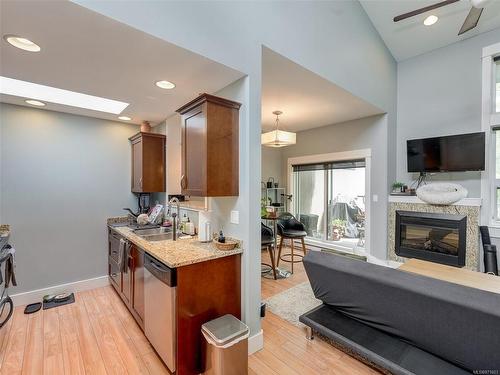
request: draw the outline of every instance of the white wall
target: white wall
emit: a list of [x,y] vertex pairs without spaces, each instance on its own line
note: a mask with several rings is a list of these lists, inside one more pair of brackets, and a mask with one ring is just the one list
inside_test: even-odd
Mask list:
[[0,210],[2,223],[12,225],[12,243],[16,249],[16,275],[19,286],[13,289],[12,293],[22,292],[107,275],[107,235],[106,218],[124,215],[123,207],[137,208],[136,200],[130,190],[131,155],[128,138],[140,130],[137,126],[73,115],[0,103],[0,130],[2,134],[0,146],[0,173],[2,177],[0,189]]
[[[245,245],[254,256],[248,258],[250,263],[243,266],[251,273],[243,295],[245,306],[245,320],[254,336],[260,329],[259,309],[260,303],[260,227],[259,212],[261,169],[260,125],[261,111],[261,50],[264,45],[331,81],[363,99],[389,112],[383,143],[386,143],[395,126],[396,106],[396,64],[364,11],[358,2],[276,2],[270,1],[226,2],[158,1],[154,2],[77,0],[77,3],[139,29],[237,69],[247,74],[248,95],[244,103],[247,107],[248,127],[244,128],[244,147],[240,151],[240,157],[245,167],[240,170],[241,205],[240,218]],[[388,177],[396,168],[387,169],[394,163],[395,143],[390,143],[388,155],[381,161],[384,172],[380,176],[385,179],[385,193],[380,197],[383,201],[388,191]]]
[[380,115],[308,130],[297,133],[297,145],[282,147],[282,180],[286,181],[288,159],[293,157],[365,149],[370,148],[372,153],[371,170],[371,195],[378,195],[380,201],[371,203],[371,232],[370,247],[371,255],[385,261],[387,254],[386,247],[387,237],[387,207],[383,199],[387,194],[385,163],[384,162],[387,158],[387,146],[386,141],[387,115]]
[[[398,64],[398,87],[397,156],[397,179],[408,183],[417,176],[406,173],[406,140],[410,139],[481,131],[481,59],[483,47],[496,43],[500,40],[500,28],[492,31],[404,61]],[[452,180],[464,185],[469,191],[469,197],[480,197],[480,172],[455,172],[432,175],[431,180]]]

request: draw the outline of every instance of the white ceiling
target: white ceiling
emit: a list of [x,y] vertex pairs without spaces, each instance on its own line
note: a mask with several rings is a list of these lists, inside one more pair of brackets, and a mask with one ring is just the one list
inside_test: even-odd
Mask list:
[[[469,0],[463,0],[423,14],[395,23],[392,19],[398,15],[442,1],[440,0],[376,0],[359,0],[377,30],[394,57],[398,61],[404,60],[459,41],[500,27],[500,0],[492,0],[486,5],[476,28],[461,35],[457,35],[471,7]],[[432,13],[440,18],[433,26],[423,26],[423,20]]]
[[271,130],[275,123],[275,116],[272,112],[279,109],[284,112],[280,117],[280,128],[289,131],[300,131],[347,121],[382,113],[380,109],[364,101],[338,86],[280,55],[264,47],[263,51],[262,72],[262,125],[263,131]]
[[[131,103],[121,114],[132,117],[135,124],[145,120],[156,124],[172,114],[179,107],[203,92],[213,93],[242,77],[242,73],[132,28],[67,1],[1,1],[0,31],[2,35],[13,34],[29,38],[41,46],[41,52],[35,53],[26,52],[13,47],[1,38],[0,43],[0,75],[9,77]],[[112,120],[117,120],[117,116],[95,111],[47,103],[46,109]],[[170,80],[178,86],[172,90],[163,90],[155,86],[157,80]],[[24,98],[1,95],[0,101],[14,104],[25,105]]]

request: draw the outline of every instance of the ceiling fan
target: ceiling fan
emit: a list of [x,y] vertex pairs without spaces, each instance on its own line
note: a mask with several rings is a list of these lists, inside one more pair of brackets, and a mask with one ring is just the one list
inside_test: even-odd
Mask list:
[[[468,0],[471,4],[471,8],[458,34],[458,36],[476,27],[478,23],[480,17],[483,11],[485,4],[491,0]],[[398,22],[405,19],[410,18],[423,13],[439,8],[446,6],[459,1],[460,0],[445,0],[419,9],[396,16],[393,20],[394,22]]]

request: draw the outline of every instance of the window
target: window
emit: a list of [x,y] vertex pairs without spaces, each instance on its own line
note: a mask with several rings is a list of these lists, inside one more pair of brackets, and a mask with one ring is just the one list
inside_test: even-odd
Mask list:
[[495,162],[496,166],[495,181],[495,192],[496,196],[495,215],[496,220],[500,220],[500,130],[494,131],[495,145]]
[[490,226],[490,232],[495,236],[500,236],[500,43],[483,48],[482,67],[482,129],[485,133],[486,137],[486,169],[482,175],[481,190],[482,205],[481,212],[481,224]]
[[496,59],[495,60],[495,87],[495,104],[496,112],[500,112],[500,61]]
[[294,214],[304,225],[310,239],[335,243],[342,247],[353,250],[357,247],[364,247],[365,215],[365,160],[353,160],[352,161],[328,162],[311,164],[293,165],[294,203]]
[[[493,135],[492,147],[494,147],[495,181],[494,189],[495,195],[494,200],[495,204],[494,211],[494,217],[497,221],[500,220],[500,129],[498,129],[498,125],[494,124],[494,121],[491,121],[490,126],[494,128]],[[500,112],[500,61],[497,56],[494,60],[494,72],[495,80],[494,78],[495,88],[494,92],[495,108],[495,112]]]

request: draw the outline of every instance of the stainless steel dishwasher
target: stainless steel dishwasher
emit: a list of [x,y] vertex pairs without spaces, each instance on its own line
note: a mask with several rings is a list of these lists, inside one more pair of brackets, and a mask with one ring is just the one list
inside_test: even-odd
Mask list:
[[176,269],[170,268],[149,255],[145,253],[145,311],[144,324],[146,336],[156,351],[172,373],[176,371]]

